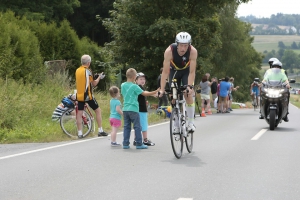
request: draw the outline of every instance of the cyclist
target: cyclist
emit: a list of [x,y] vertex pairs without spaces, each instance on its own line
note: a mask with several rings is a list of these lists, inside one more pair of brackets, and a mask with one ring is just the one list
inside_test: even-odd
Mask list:
[[253,106],[255,105],[254,98],[254,94],[256,97],[256,105],[260,105],[258,104],[259,94],[259,89],[260,85],[259,82],[260,82],[259,78],[254,78],[254,82],[251,85],[250,89],[250,93],[252,100],[252,104]]
[[81,58],[82,67],[81,65],[76,71],[76,87],[77,91],[76,98],[78,102],[78,111],[76,117],[78,133],[78,138],[83,138],[82,131],[82,117],[85,104],[86,103],[95,111],[97,124],[98,124],[98,136],[107,136],[108,134],[102,130],[102,122],[101,111],[97,102],[93,95],[92,90],[92,88],[96,86],[99,82],[99,81],[105,77],[102,72],[95,80],[94,78],[91,69],[90,71],[91,57],[88,55],[83,55]]
[[[161,83],[160,98],[165,92],[166,79],[169,78],[169,86],[173,79],[177,79],[178,86],[183,85],[187,85],[187,91],[184,95],[186,102],[186,109],[188,117],[188,125],[187,127],[189,132],[195,132],[194,119],[195,106],[193,97],[194,95],[194,87],[193,85],[195,77],[196,63],[198,53],[196,49],[191,44],[191,35],[186,32],[181,32],[176,35],[175,42],[165,49],[163,65],[163,70],[161,78]],[[175,133],[179,132],[179,127],[174,130]]]

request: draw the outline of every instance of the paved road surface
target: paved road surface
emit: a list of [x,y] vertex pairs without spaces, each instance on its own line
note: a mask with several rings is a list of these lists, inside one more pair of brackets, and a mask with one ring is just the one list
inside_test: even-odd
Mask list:
[[[75,200],[79,199],[128,200],[179,200],[215,199],[233,200],[237,199],[246,200],[265,200],[300,199],[300,110],[290,105],[290,123],[283,122],[274,131],[270,131],[266,122],[258,119],[258,112],[251,109],[243,109],[235,110],[229,114],[216,114],[205,117],[197,117],[195,122],[197,129],[194,138],[194,149],[190,155],[184,148],[184,154],[181,159],[175,159],[170,144],[168,123],[152,126],[149,130],[149,138],[154,141],[157,145],[146,150],[136,150],[133,146],[128,150],[112,147],[108,137],[58,143],[0,145],[0,200],[15,200],[66,199]],[[122,135],[118,135],[118,141],[122,142]]]

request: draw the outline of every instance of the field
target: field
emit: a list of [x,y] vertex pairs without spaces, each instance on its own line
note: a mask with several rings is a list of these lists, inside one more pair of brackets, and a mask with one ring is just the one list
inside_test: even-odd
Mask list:
[[[273,50],[277,51],[279,50],[278,46],[278,42],[281,41],[287,46],[290,46],[294,41],[298,45],[300,41],[300,36],[296,35],[253,35],[254,37],[254,41],[252,44],[255,49],[259,52],[264,52],[265,50],[269,51]],[[299,50],[295,50],[294,49],[295,53],[300,54],[300,49]]]

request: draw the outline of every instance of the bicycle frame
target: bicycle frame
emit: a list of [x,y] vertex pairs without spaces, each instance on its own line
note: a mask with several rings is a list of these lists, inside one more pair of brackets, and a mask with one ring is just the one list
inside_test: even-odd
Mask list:
[[[184,140],[185,140],[186,146],[188,152],[191,153],[193,146],[193,133],[187,131],[187,121],[188,121],[186,109],[186,102],[185,98],[183,94],[184,94],[188,86],[184,86],[178,87],[176,79],[173,79],[172,82],[171,87],[171,91],[167,92],[173,96],[169,96],[169,99],[171,103],[172,107],[172,111],[170,119],[170,131],[171,143],[172,147],[175,157],[179,159],[182,155],[183,145]],[[175,132],[176,129],[180,129],[176,131]]]

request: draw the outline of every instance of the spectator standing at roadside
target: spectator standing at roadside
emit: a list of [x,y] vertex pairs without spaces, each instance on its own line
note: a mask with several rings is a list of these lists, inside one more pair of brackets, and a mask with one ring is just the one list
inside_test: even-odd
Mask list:
[[[215,77],[214,76],[211,80],[211,87],[212,101],[213,105],[214,103],[214,102],[217,97],[217,87],[218,83],[217,82],[217,78]],[[216,109],[218,108],[214,106]]]
[[132,123],[134,128],[135,133],[136,149],[147,149],[148,147],[149,146],[143,144],[141,130],[139,111],[138,95],[141,94],[144,96],[149,96],[154,95],[160,90],[158,89],[156,90],[151,92],[145,91],[142,90],[139,86],[135,84],[136,76],[137,78],[137,73],[135,69],[131,68],[129,68],[126,72],[127,81],[121,84],[121,93],[123,97],[124,101],[123,106],[124,104],[123,111],[124,124],[123,139],[123,149],[129,149],[131,128]]
[[229,113],[228,108],[228,96],[230,88],[229,77],[226,76],[224,82],[223,80],[220,84],[220,98],[219,102],[221,103],[220,107],[222,107],[221,110],[222,108],[222,113]]
[[229,111],[233,111],[231,107],[233,98],[232,96],[232,92],[237,90],[239,87],[239,86],[234,87],[234,83],[232,82],[234,82],[234,78],[232,76],[229,80],[230,86],[231,86],[229,91],[229,95],[228,108]]
[[[152,141],[148,139],[148,112],[146,102],[146,97],[141,94],[139,95],[138,96],[139,108],[139,112],[141,128],[142,132],[143,140],[143,144],[149,146],[153,146],[156,144],[152,142]],[[136,83],[144,92],[145,90],[145,88],[144,87],[146,83],[146,78],[147,78],[145,74],[141,72],[137,73]],[[136,146],[136,142],[134,141],[133,145]]]
[[123,114],[121,106],[121,103],[119,99],[120,97],[120,92],[118,87],[114,86],[111,86],[109,90],[110,95],[112,98],[110,101],[110,117],[109,119],[112,130],[111,133],[111,146],[118,146],[122,145],[120,144],[116,141],[117,133],[118,130],[121,125],[121,117]]
[[89,69],[91,62],[91,57],[88,55],[82,55],[81,60],[82,66],[81,66],[77,69],[75,74],[76,80],[76,87],[77,91],[76,95],[76,99],[78,103],[78,111],[76,117],[76,121],[78,133],[78,138],[83,138],[82,131],[82,117],[85,104],[86,103],[93,109],[96,115],[96,119],[98,126],[98,136],[105,136],[109,135],[102,129],[102,122],[101,111],[99,106],[96,100],[93,95],[93,87],[94,87],[99,83],[100,79],[102,79],[106,76],[101,73],[95,80],[93,74],[90,68]]
[[217,113],[221,113],[221,109],[220,98],[220,84],[222,80],[223,79],[219,79],[217,87]]
[[201,116],[206,116],[205,113],[204,103],[206,100],[207,104],[207,112],[208,110],[207,114],[212,114],[211,110],[210,101],[210,92],[211,82],[208,81],[208,79],[207,75],[204,75],[202,78],[201,83],[200,81],[201,93],[201,97],[202,101],[201,103],[202,111]]

